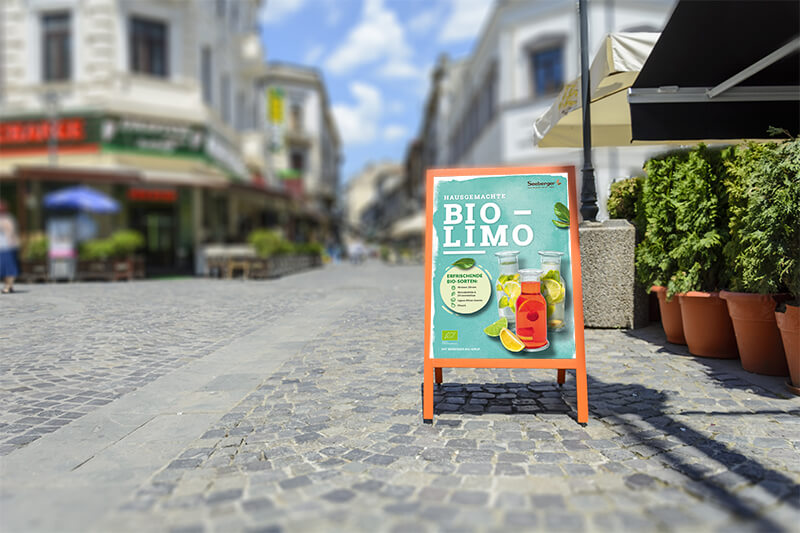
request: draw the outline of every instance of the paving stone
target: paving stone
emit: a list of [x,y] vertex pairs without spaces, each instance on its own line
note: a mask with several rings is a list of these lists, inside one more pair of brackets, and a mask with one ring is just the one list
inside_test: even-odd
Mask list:
[[[358,293],[352,287],[368,287],[358,305],[345,311],[316,336],[290,348],[298,353],[261,382],[154,473],[115,514],[123,516],[132,530],[152,519],[168,528],[201,526],[210,531],[272,530],[374,531],[427,531],[588,530],[609,531],[698,530],[790,530],[794,523],[800,458],[800,399],[784,396],[782,381],[765,378],[757,383],[777,383],[773,391],[756,384],[734,363],[690,357],[686,349],[665,343],[658,325],[633,331],[586,330],[591,419],[585,428],[575,423],[574,378],[560,389],[544,373],[532,383],[529,370],[449,369],[435,395],[438,407],[433,426],[420,423],[422,297],[419,268],[370,265],[327,269],[298,276],[297,281],[232,283],[195,280],[125,284],[135,296],[119,292],[121,284],[40,285],[0,310],[0,320],[27,339],[4,339],[0,397],[7,407],[0,415],[0,454],[12,455],[35,440],[54,438],[60,428],[231,342],[255,328],[326,297]],[[59,312],[41,298],[59,298],[74,286],[92,300],[92,312],[78,317]],[[158,321],[161,292],[175,299],[167,321]],[[683,509],[689,521],[669,523],[671,516]],[[114,317],[99,327],[94,316]],[[28,323],[44,324],[40,333]]]

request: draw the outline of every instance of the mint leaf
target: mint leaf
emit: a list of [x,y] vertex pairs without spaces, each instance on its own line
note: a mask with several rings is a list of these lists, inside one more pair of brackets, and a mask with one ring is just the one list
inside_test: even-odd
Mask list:
[[569,214],[569,210],[562,202],[557,202],[554,207],[554,212],[558,219],[568,224],[570,219]]
[[568,222],[564,222],[560,220],[552,220],[553,223],[556,227],[561,228],[569,228],[569,224]]
[[472,258],[465,257],[467,258],[462,258],[451,264],[462,269],[468,269],[475,265],[475,260]]

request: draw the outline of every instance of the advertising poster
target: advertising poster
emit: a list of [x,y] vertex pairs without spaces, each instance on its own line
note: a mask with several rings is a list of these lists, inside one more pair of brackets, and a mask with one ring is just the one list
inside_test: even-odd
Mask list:
[[432,170],[428,173],[428,195],[426,295],[426,362],[431,368],[470,367],[584,369],[582,301],[574,176],[574,167],[551,167],[547,168]]

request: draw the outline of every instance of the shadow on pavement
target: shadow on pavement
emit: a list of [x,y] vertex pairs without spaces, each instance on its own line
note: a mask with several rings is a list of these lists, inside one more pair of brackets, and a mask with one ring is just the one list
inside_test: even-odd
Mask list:
[[[687,422],[675,420],[667,412],[667,399],[681,397],[678,391],[659,391],[637,384],[603,382],[589,375],[588,379],[590,418],[589,425],[600,423],[613,428],[624,446],[645,459],[657,456],[657,460],[677,472],[683,478],[678,481],[683,488],[697,498],[710,501],[765,531],[783,531],[782,527],[760,512],[757,506],[734,492],[745,485],[755,484],[778,500],[785,499],[793,508],[799,508],[800,485],[782,473],[764,467],[761,463],[694,429]],[[482,415],[492,413],[518,415],[565,414],[576,420],[574,379],[569,379],[562,389],[552,382],[467,384],[461,383],[445,383],[434,386],[434,414]],[[641,472],[626,476],[626,484],[634,490],[653,488],[664,482]],[[713,414],[705,411],[685,411],[677,414]],[[712,460],[726,469],[720,472],[709,464]],[[741,414],[741,410],[727,413],[716,411],[716,415]],[[790,414],[794,412],[774,411],[779,414]]]
[[[784,391],[783,381],[787,378],[752,375],[753,380],[774,381],[775,384],[766,386],[743,379],[735,374],[745,372],[741,367],[738,359],[719,359],[695,356],[689,353],[687,346],[668,343],[660,326],[649,326],[649,327],[632,330],[625,330],[624,334],[630,337],[648,342],[655,345],[662,346],[654,353],[661,353],[685,357],[703,366],[703,370],[707,376],[727,388],[733,388],[747,391],[771,399],[788,399],[792,396]],[[732,373],[732,364],[739,365]]]

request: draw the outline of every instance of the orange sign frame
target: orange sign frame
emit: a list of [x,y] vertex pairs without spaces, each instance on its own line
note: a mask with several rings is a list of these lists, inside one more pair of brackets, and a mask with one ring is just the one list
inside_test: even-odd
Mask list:
[[[586,368],[582,284],[577,209],[577,198],[574,166],[548,166],[544,167],[512,167],[428,170],[426,174],[425,294],[425,313],[423,397],[423,422],[432,423],[434,414],[433,391],[434,383],[442,383],[442,368],[508,368],[531,369],[557,369],[557,383],[564,384],[566,370],[576,370],[577,422],[584,424],[588,422],[588,393]],[[431,312],[433,293],[433,248],[432,239],[433,231],[434,181],[436,177],[504,175],[523,174],[555,174],[567,174],[570,221],[570,252],[572,268],[572,286],[576,357],[569,359],[538,359],[534,358],[498,359],[452,359],[434,358],[431,352],[432,319]]]

